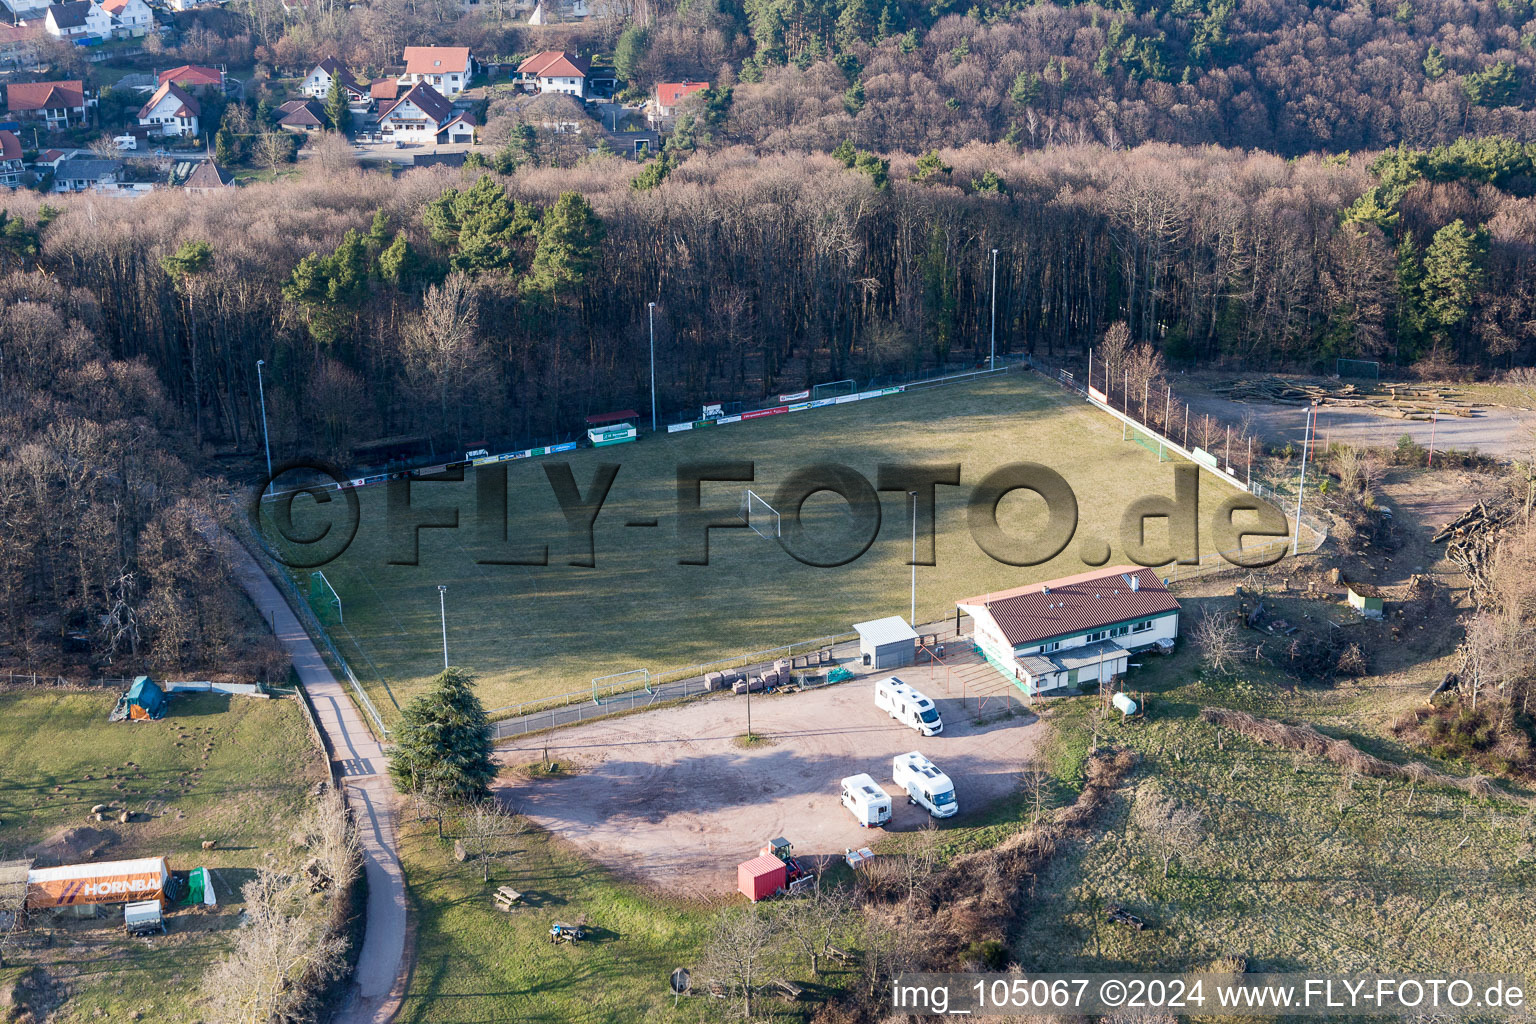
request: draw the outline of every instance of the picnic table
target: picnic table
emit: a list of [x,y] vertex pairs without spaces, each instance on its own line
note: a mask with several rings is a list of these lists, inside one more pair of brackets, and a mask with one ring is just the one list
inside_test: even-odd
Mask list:
[[524,894],[508,886],[500,886],[493,898],[500,910],[509,911],[523,902]]

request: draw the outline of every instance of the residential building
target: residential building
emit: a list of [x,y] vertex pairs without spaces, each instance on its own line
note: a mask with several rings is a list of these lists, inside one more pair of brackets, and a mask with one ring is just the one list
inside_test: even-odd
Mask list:
[[402,88],[398,80],[390,78],[372,80],[369,89],[369,101],[371,106],[380,109],[396,100],[399,96]]
[[52,190],[56,192],[82,192],[96,187],[116,183],[124,167],[122,161],[80,157],[64,160],[57,166]]
[[113,28],[112,15],[102,6],[91,0],[70,0],[70,2],[52,4],[47,8],[44,24],[45,32],[57,39],[90,41],[111,39]]
[[402,85],[411,86],[422,83],[430,85],[440,95],[451,100],[466,88],[474,73],[474,60],[468,47],[405,47],[404,52],[406,71],[399,79]]
[[31,70],[42,67],[39,41],[43,31],[33,26],[24,26],[0,23],[0,71]]
[[65,80],[52,82],[12,83],[6,87],[8,112],[16,119],[42,121],[52,130],[85,123],[88,103],[94,104],[85,97],[83,80]]
[[397,141],[428,144],[469,143],[474,141],[475,125],[471,118],[455,111],[453,105],[429,84],[419,83],[410,88],[404,95],[380,110],[379,119],[380,132]]
[[112,18],[112,35],[117,38],[142,38],[153,29],[153,13],[145,0],[102,0],[101,6]]
[[199,161],[182,183],[182,187],[189,193],[205,193],[217,191],[232,187],[233,177],[217,165],[212,159]]
[[658,83],[654,102],[656,118],[671,118],[675,116],[679,102],[683,97],[709,89],[709,82],[695,82],[686,80],[680,83]]
[[542,93],[562,93],[585,99],[587,95],[587,80],[591,70],[590,62],[584,58],[562,51],[545,51],[527,59],[516,69],[524,87]]
[[329,96],[332,80],[338,80],[346,92],[349,103],[368,101],[370,89],[360,83],[345,65],[333,57],[328,57],[323,60],[311,71],[302,84],[301,91],[307,97],[324,101]]
[[226,76],[222,69],[213,67],[194,65],[184,65],[158,72],[156,77],[157,88],[171,82],[189,94],[218,95],[226,92]]
[[36,168],[45,168],[49,170],[56,170],[57,166],[66,159],[85,152],[81,150],[65,150],[50,148],[41,151],[32,165]]
[[148,128],[150,135],[194,137],[199,134],[199,120],[200,108],[197,100],[175,82],[165,81],[139,111],[138,120],[140,125]]
[[318,100],[307,99],[287,101],[277,109],[281,116],[278,122],[279,126],[287,130],[299,133],[308,133],[324,131],[329,125],[323,105]]
[[46,13],[47,8],[50,4],[49,0],[0,0],[0,4],[10,15],[17,25],[31,25],[35,22],[40,24]]
[[973,643],[986,660],[1031,696],[1089,682],[1105,681],[1125,673],[1132,650],[1170,646],[1178,634],[1179,605],[1154,570],[1124,565],[957,601],[959,611],[973,618]]
[[210,6],[218,6],[223,0],[169,0],[169,6],[178,13]]
[[23,169],[22,148],[20,141],[12,131],[0,130],[0,186],[15,188],[20,187]]

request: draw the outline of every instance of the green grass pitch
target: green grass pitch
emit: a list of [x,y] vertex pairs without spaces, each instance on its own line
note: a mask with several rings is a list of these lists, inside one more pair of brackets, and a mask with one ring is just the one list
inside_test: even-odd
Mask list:
[[[1086,537],[1110,542],[1112,564],[1125,560],[1119,537],[1121,516],[1132,499],[1148,493],[1172,495],[1175,465],[1122,438],[1121,424],[1036,376],[1016,374],[689,432],[648,436],[635,443],[508,464],[509,537],[550,543],[549,566],[476,565],[483,551],[476,527],[473,469],[462,483],[414,484],[412,505],[460,508],[459,530],[421,530],[418,566],[389,565],[385,486],[362,488],[360,528],[350,548],[323,571],[342,599],[346,630],[335,630],[337,642],[388,717],[443,667],[437,586],[446,583],[449,659],[476,672],[484,702],[490,708],[586,689],[593,678],[643,667],[655,672],[848,631],[853,622],[909,612],[911,526],[905,493],[881,493],[883,517],[876,541],[860,559],[835,569],[800,565],[774,542],[746,529],[711,531],[709,566],[680,565],[676,509],[677,464],[702,460],[754,460],[754,490],[770,499],[787,473],[814,463],[842,462],[874,482],[878,463],[960,462],[961,486],[938,488],[936,566],[918,568],[917,619],[925,623],[953,616],[957,598],[1084,571],[1080,550]],[[1080,522],[1072,542],[1050,562],[1022,569],[993,561],[971,539],[965,501],[987,472],[1017,460],[1040,462],[1059,472],[1075,490]],[[622,465],[595,525],[595,567],[571,567],[566,526],[542,467],[550,460],[568,460],[583,492],[600,462]],[[823,492],[806,502],[806,524],[831,547],[852,521],[841,499]],[[1009,532],[1028,536],[1044,522],[1042,499],[1022,490],[1002,500],[998,521]],[[1212,550],[1210,514],[1231,491],[1212,476],[1201,473],[1201,550]],[[725,516],[739,511],[745,483],[705,483],[702,503]],[[303,497],[293,504],[300,527],[318,508]],[[656,528],[626,526],[630,520],[651,518]],[[1162,528],[1149,522],[1149,540],[1157,540]]]

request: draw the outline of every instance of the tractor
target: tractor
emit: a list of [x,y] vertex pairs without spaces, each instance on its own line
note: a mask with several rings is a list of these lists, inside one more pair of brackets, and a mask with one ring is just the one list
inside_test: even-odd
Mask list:
[[814,876],[808,868],[803,867],[794,855],[792,844],[784,837],[777,837],[761,848],[760,855],[773,855],[784,863],[786,868],[785,883],[786,891],[792,894],[798,893],[814,884]]

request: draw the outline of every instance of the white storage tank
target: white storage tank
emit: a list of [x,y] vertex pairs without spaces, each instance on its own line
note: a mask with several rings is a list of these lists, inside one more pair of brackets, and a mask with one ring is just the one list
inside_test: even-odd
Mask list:
[[1138,709],[1137,703],[1124,692],[1119,692],[1114,695],[1112,699],[1112,703],[1115,708],[1121,711],[1124,717],[1128,717],[1137,713]]

